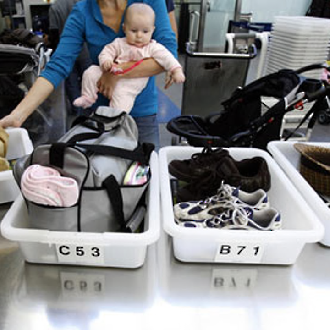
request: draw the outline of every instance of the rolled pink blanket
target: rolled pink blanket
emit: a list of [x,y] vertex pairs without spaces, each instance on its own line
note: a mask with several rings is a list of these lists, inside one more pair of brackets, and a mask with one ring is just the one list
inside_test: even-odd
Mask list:
[[40,165],[30,165],[23,173],[21,181],[21,190],[24,197],[30,201],[40,204],[61,207],[69,207],[77,203],[79,195],[79,189],[76,180],[68,177],[62,176],[60,174],[56,169]]

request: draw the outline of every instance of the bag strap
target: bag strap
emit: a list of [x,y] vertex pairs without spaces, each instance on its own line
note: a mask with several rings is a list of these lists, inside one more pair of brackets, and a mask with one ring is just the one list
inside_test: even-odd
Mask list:
[[143,165],[148,164],[150,155],[154,148],[154,145],[149,143],[143,143],[133,150],[124,149],[122,148],[105,145],[98,145],[78,143],[74,146],[82,148],[95,153],[104,155],[113,156],[140,162]]
[[103,145],[98,145],[75,143],[53,143],[50,148],[49,153],[49,163],[60,168],[63,168],[64,162],[64,153],[66,148],[71,147],[76,147],[83,148],[89,151],[99,154],[113,156],[140,162],[143,166],[149,163],[150,155],[154,148],[154,145],[149,143],[144,143],[140,145],[134,150],[129,150],[121,148],[111,146]]
[[103,132],[90,132],[86,133],[81,133],[73,136],[66,142],[65,142],[66,144],[71,146],[75,145],[76,142],[79,142],[87,140],[96,139],[101,136]]
[[[126,112],[124,112],[124,111],[117,115],[110,117],[104,116],[101,114],[96,113],[97,110],[95,110],[92,115],[88,116],[78,116],[73,122],[71,126],[72,127],[79,125],[83,126],[102,133],[107,130],[107,125],[117,121],[124,116],[126,116]],[[111,130],[115,129],[121,125],[121,123],[116,124],[118,125],[111,125]]]
[[[129,224],[125,220],[123,209],[124,205],[121,190],[119,185],[116,179],[113,175],[111,175],[103,181],[103,186],[106,190],[111,204],[113,209],[114,215],[120,226],[119,232],[134,232]],[[146,209],[145,199],[146,190],[145,190],[139,200],[135,210],[133,213],[134,214],[139,207],[143,206],[144,210]],[[138,216],[141,216],[140,212]],[[144,217],[144,212],[142,214]]]
[[59,168],[63,168],[64,164],[64,153],[67,146],[65,143],[55,143],[53,144],[52,144],[49,150],[49,164],[50,164]]
[[106,190],[111,204],[113,209],[114,214],[116,219],[120,225],[120,230],[121,232],[125,232],[127,231],[123,209],[123,200],[121,192],[120,187],[116,179],[113,175],[111,175],[103,181],[103,186],[104,186]]

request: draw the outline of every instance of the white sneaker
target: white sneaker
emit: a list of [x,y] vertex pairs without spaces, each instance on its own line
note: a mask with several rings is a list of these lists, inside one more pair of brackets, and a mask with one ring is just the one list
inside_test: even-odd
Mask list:
[[222,182],[217,194],[204,200],[196,202],[182,202],[175,205],[174,210],[175,218],[179,220],[181,219],[190,220],[205,220],[212,216],[223,213],[226,209],[230,209],[235,206],[244,206],[255,209],[260,209],[269,208],[268,196],[264,190],[260,189],[252,193],[245,192]]
[[257,209],[269,208],[269,204],[268,197],[266,193],[263,189],[259,189],[251,193],[243,191],[236,187],[230,186],[229,184],[225,184],[223,180],[216,196],[219,200],[224,199],[228,200],[236,204],[243,205]]
[[230,215],[223,213],[216,216],[212,219],[206,220],[203,225],[208,228],[214,228],[230,230],[251,230],[272,231],[281,229],[281,218],[279,213],[274,208],[270,208],[259,210],[243,207],[238,207],[235,209],[229,211]]
[[252,193],[248,193],[226,184],[222,183],[217,195],[202,201],[196,202],[185,202],[179,203],[174,206],[174,210],[175,220],[177,224],[186,227],[192,227],[213,228],[237,230],[258,230],[269,231],[276,230],[281,228],[281,219],[280,215],[274,208],[270,208],[266,192],[260,189]]

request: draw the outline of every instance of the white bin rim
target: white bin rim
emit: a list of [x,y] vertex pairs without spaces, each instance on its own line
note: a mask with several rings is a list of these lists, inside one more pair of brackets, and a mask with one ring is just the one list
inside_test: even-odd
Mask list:
[[96,241],[99,246],[144,246],[152,244],[158,240],[160,233],[159,206],[159,187],[158,156],[154,151],[151,156],[150,164],[152,169],[152,176],[149,188],[150,202],[147,211],[148,225],[148,229],[141,233],[122,233],[108,232],[102,233],[80,232],[72,232],[54,231],[14,227],[13,222],[19,215],[27,216],[27,210],[25,202],[21,194],[17,198],[5,215],[0,225],[1,234],[6,238],[13,241],[22,242],[33,242],[51,244],[95,244]]
[[[320,241],[324,235],[324,227],[312,210],[305,202],[299,191],[298,192],[290,180],[286,183],[290,186],[290,189],[296,192],[296,197],[302,205],[306,205],[306,213],[312,228],[309,230],[282,230],[266,232],[264,231],[223,231],[207,230],[204,228],[186,228],[178,226],[175,222],[169,219],[174,219],[173,209],[168,210],[168,205],[171,205],[172,200],[169,180],[165,179],[169,177],[168,166],[168,160],[167,155],[179,149],[183,159],[192,153],[200,152],[203,148],[185,147],[174,147],[161,148],[159,156],[161,187],[161,199],[162,215],[166,209],[166,217],[163,221],[163,228],[170,236],[181,239],[189,239],[199,241],[206,241],[208,240],[221,241],[225,239],[247,239],[252,242],[271,242],[290,241],[294,240],[298,242],[312,243]],[[273,164],[278,170],[281,176],[285,176],[284,172],[282,172],[280,168],[269,154],[263,150],[255,148],[248,148],[248,151],[265,158],[268,162]],[[228,148],[230,150],[238,152],[246,150],[247,148]]]

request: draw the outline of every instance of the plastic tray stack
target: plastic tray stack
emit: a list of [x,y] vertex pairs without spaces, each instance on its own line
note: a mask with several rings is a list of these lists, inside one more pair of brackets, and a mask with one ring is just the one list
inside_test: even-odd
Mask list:
[[[291,69],[298,69],[304,66],[317,63],[322,63],[326,61],[328,56],[330,40],[330,20],[316,17],[298,16],[279,16],[275,18],[270,36],[270,40],[266,62],[265,73],[269,74],[284,68]],[[315,71],[306,72],[305,76],[311,78],[319,79],[321,74],[321,70],[313,70]]]

